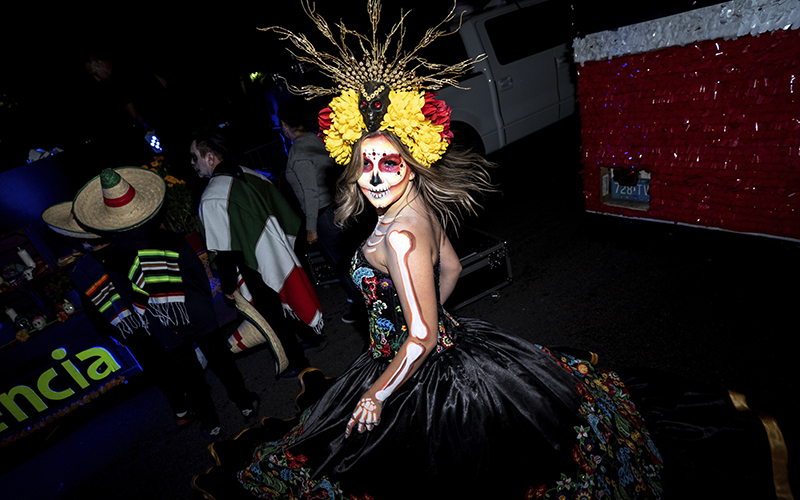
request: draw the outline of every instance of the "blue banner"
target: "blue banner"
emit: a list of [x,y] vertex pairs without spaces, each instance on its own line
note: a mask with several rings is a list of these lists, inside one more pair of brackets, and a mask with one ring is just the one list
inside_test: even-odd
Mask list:
[[0,438],[4,445],[39,429],[99,396],[142,370],[127,349],[109,338],[98,336],[83,314],[77,314],[66,322],[54,325],[38,335],[0,354]]

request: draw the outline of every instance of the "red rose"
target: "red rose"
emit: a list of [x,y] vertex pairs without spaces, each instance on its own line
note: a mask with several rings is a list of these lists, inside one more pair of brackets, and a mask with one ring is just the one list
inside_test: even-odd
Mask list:
[[331,107],[326,107],[320,111],[318,117],[318,121],[320,129],[320,132],[327,130],[331,127],[332,121],[330,116],[332,112]]
[[428,119],[435,125],[443,125],[443,131],[440,133],[441,137],[449,142],[453,138],[453,134],[450,129],[451,110],[444,101],[434,99],[436,95],[427,91],[424,96],[425,102],[421,110],[424,116]]

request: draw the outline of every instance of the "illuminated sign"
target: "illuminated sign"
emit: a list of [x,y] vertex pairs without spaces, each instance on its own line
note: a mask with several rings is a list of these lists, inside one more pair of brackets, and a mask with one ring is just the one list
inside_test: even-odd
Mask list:
[[18,423],[22,423],[29,419],[47,411],[53,406],[58,407],[70,398],[101,381],[107,379],[115,372],[123,368],[113,355],[104,347],[95,346],[77,353],[73,359],[67,359],[67,350],[63,347],[52,350],[51,357],[55,360],[64,360],[59,364],[44,371],[32,381],[27,384],[17,385],[0,394],[0,432],[7,430],[10,416]]

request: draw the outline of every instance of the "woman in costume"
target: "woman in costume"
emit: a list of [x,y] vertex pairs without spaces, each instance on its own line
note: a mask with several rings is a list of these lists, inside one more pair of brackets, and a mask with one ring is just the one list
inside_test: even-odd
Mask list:
[[[358,250],[351,264],[351,276],[363,294],[369,317],[371,345],[287,431],[268,419],[262,429],[245,432],[237,441],[211,446],[218,465],[192,482],[208,498],[413,498],[672,498],[677,489],[664,494],[665,459],[655,437],[677,406],[655,395],[651,383],[631,378],[632,386],[658,410],[658,432],[650,433],[645,416],[619,375],[595,367],[591,354],[576,356],[534,345],[484,321],[450,316],[442,306],[456,285],[461,266],[445,231],[464,212],[474,212],[475,195],[490,189],[486,160],[450,147],[449,109],[431,93],[470,67],[470,62],[444,68],[416,59],[415,53],[439,35],[431,29],[416,49],[391,62],[384,55],[390,43],[375,43],[379,3],[368,1],[373,30],[371,39],[341,27],[342,37],[334,37],[323,20],[304,2],[308,14],[344,57],[338,61],[316,51],[305,38],[279,28],[271,28],[310,54],[305,60],[318,64],[338,85],[328,92],[336,95],[319,119],[327,150],[345,170],[341,177],[336,218],[342,224],[370,204],[380,216],[374,231]],[[727,418],[744,448],[760,423],[733,415],[731,403],[720,411],[716,393],[701,399]],[[346,35],[354,35],[370,50],[362,64],[342,43]],[[414,62],[435,72],[420,78],[404,69]],[[327,91],[316,87],[294,90],[312,96]],[[702,449],[681,443],[688,459]],[[663,439],[666,444],[678,443],[691,433]],[[402,33],[402,20],[390,33]],[[683,480],[689,466],[674,476]]]

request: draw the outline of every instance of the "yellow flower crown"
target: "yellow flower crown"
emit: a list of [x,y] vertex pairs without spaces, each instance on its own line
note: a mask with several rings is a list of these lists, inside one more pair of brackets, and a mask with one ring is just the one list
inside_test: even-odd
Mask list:
[[[378,41],[377,27],[380,16],[380,0],[367,0],[367,8],[372,27],[371,38],[346,28],[342,22],[336,25],[339,29],[339,38],[335,37],[325,20],[317,14],[308,0],[302,0],[303,9],[320,31],[338,49],[339,57],[317,51],[304,34],[297,35],[281,27],[264,28],[278,33],[282,40],[289,40],[307,56],[291,53],[297,60],[317,65],[321,72],[332,79],[336,85],[332,88],[287,86],[291,92],[308,97],[335,95],[328,107],[320,112],[319,121],[327,150],[338,164],[347,165],[351,159],[352,147],[362,136],[365,131],[386,130],[397,136],[420,164],[429,167],[441,158],[453,137],[450,131],[450,109],[431,92],[448,84],[460,88],[454,78],[466,72],[485,55],[448,66],[428,62],[417,55],[419,51],[448,32],[439,28],[454,19],[455,5],[448,15],[435,27],[427,30],[422,39],[411,52],[402,52],[405,15],[401,13],[400,21],[394,25],[382,43]],[[364,55],[360,62],[344,41],[348,35],[355,36]],[[389,61],[386,55],[394,33],[400,33],[395,59]],[[414,71],[421,68],[430,70],[432,74],[417,76]],[[407,71],[406,67],[413,64],[413,69]]]
[[[412,155],[421,165],[429,167],[441,158],[450,142],[452,135],[449,129],[450,109],[443,106],[430,105],[426,106],[426,102],[444,103],[432,99],[432,94],[419,91],[389,91],[389,107],[383,116],[378,129],[392,132],[409,150]],[[359,106],[360,100],[357,92],[351,88],[333,99],[327,108],[320,113],[320,124],[326,148],[337,163],[341,165],[346,165],[350,162],[353,145],[361,138],[363,131],[367,130]],[[425,110],[441,111],[438,115],[425,116]]]

